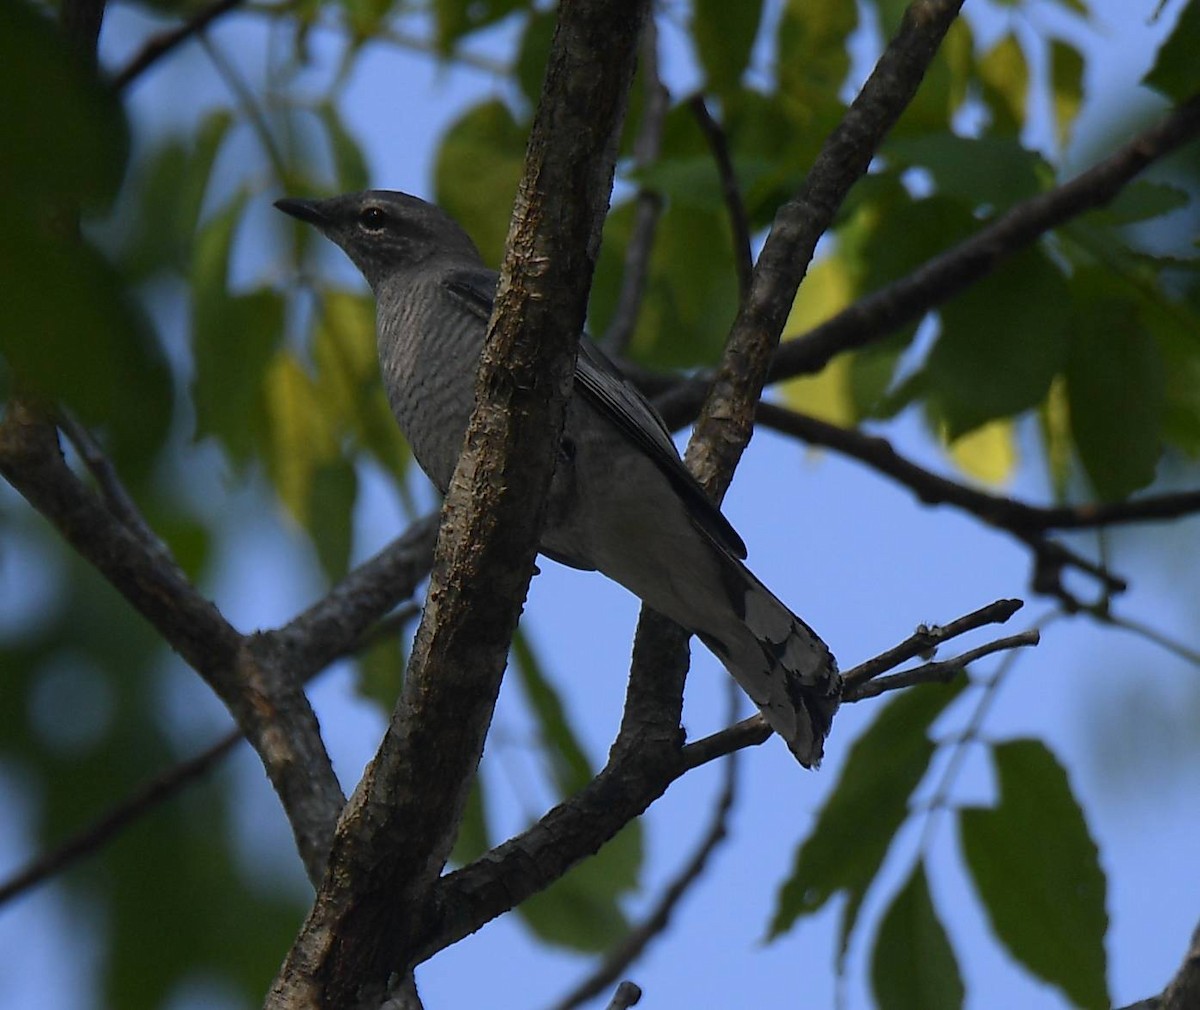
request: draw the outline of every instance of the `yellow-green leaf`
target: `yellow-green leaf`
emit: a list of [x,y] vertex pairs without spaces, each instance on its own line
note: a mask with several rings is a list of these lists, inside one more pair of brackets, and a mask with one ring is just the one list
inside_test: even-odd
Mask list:
[[1010,479],[1018,461],[1018,452],[1013,421],[1007,419],[1000,419],[986,424],[962,436],[950,445],[949,450],[954,463],[964,474],[994,486],[1004,484]]

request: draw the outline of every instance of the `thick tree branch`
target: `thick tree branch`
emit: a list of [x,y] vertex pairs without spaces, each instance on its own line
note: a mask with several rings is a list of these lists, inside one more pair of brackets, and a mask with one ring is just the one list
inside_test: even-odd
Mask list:
[[428,894],[446,861],[479,759],[515,627],[530,579],[590,282],[615,164],[617,138],[633,69],[646,0],[567,0],[560,7],[541,101],[534,122],[488,338],[479,368],[475,409],[445,502],[428,600],[400,699],[382,743],[338,824],[327,878],[267,1001],[271,1008],[353,1006],[361,989],[409,969]]
[[[650,745],[648,761],[626,753],[618,743],[605,768],[577,794],[554,807],[528,829],[491,850],[480,859],[442,878],[435,892],[435,903],[419,948],[421,961],[473,932],[553,882],[582,857],[592,853],[666,791],[671,784],[687,772],[736,751],[765,742],[772,732],[759,714],[679,748]],[[901,653],[911,653],[918,637],[922,644],[944,642],[987,624],[1005,621],[1013,613],[1013,601],[999,601],[938,628],[927,628],[894,648],[850,671],[892,669]],[[1032,644],[1028,635],[1015,636],[1002,647],[1013,648]],[[945,662],[964,664],[971,656]]]
[[[880,139],[905,107],[960,5],[952,0],[916,0],[845,119],[823,148],[798,197],[782,209],[755,271],[751,293],[742,307],[728,345],[723,369],[689,448],[688,463],[715,499],[721,498],[751,431],[754,407],[797,286],[821,232],[827,227],[848,187],[864,171]],[[573,798],[552,809],[527,832],[499,846],[482,859],[442,879],[434,893],[434,905],[419,946],[422,959],[471,932],[550,884],[581,858],[592,853],[646,807],[691,766],[679,746],[679,718],[685,663],[681,662],[686,635],[669,625],[656,633],[649,626],[662,620],[643,608],[622,727],[604,770]],[[639,659],[642,654],[664,657],[665,668]]]
[[168,554],[148,543],[105,507],[104,502],[75,476],[62,457],[55,428],[28,405],[14,400],[0,429],[0,472],[157,630],[174,650],[194,668],[225,703],[241,730],[256,749],[283,804],[311,879],[319,879],[336,817],[343,799],[312,711],[298,681],[276,656],[262,649],[260,639],[242,637],[190,583]]

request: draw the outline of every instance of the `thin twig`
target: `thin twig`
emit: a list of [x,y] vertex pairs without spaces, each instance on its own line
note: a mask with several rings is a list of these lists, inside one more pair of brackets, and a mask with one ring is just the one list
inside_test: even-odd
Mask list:
[[943,626],[922,626],[910,637],[895,647],[855,667],[844,674],[843,680],[846,690],[854,690],[881,674],[917,656],[931,653],[942,643],[989,624],[1004,624],[1025,604],[1019,599],[1003,599],[990,604]]
[[235,9],[246,0],[215,0],[217,1],[201,9],[177,27],[163,32],[151,38],[124,68],[113,77],[112,86],[119,93],[159,60],[185,41],[199,34],[217,19]]
[[322,740],[315,715],[285,655],[267,647],[262,636],[242,636],[192,584],[170,555],[152,550],[109,510],[103,499],[72,472],[62,457],[56,430],[33,405],[12,400],[0,428],[0,473],[51,523],[71,546],[100,572],[217,693],[259,755],[285,809],[309,877],[315,882],[321,877],[333,829],[344,799]]
[[606,1010],[625,1010],[636,1005],[642,997],[642,990],[633,982],[627,980],[620,983],[608,1005]]
[[873,698],[890,691],[901,689],[918,684],[935,682],[946,683],[964,671],[969,664],[996,653],[1039,644],[1040,636],[1035,629],[989,642],[948,660],[931,662],[896,674],[880,677],[860,684],[843,694],[843,701],[851,703]]
[[750,290],[753,268],[749,219],[730,153],[727,137],[723,127],[713,118],[702,93],[696,93],[688,100],[688,104],[713,154],[721,184],[722,195],[726,208],[732,233],[733,255],[741,300],[745,300]]
[[68,866],[98,851],[122,831],[206,774],[244,738],[239,730],[233,730],[196,756],[176,764],[140,787],[94,822],[77,832],[48,852],[35,859],[0,884],[0,906],[64,870]]
[[1200,512],[1200,490],[1158,495],[1118,502],[1092,502],[1062,506],[1038,506],[964,485],[926,469],[898,453],[887,438],[836,425],[765,400],[759,406],[758,423],[777,431],[803,439],[807,444],[825,447],[864,463],[910,489],[924,504],[953,504],[995,526],[1018,532],[1042,532],[1054,529],[1081,530],[1142,522],[1170,520]]
[[[621,287],[612,319],[602,339],[602,344],[612,355],[622,355],[632,340],[648,277],[651,254],[663,203],[662,194],[642,186],[636,197],[633,229],[626,248]],[[634,145],[634,163],[637,168],[647,167],[657,160],[661,146],[663,126],[670,101],[669,91],[662,82],[659,73],[655,22],[652,17],[646,21],[641,42],[641,66],[644,98],[639,129]]]
[[148,524],[120,479],[115,468],[90,431],[76,419],[70,411],[60,407],[56,412],[56,424],[71,443],[88,470],[93,476],[109,510],[131,533],[139,538],[147,549],[165,559],[171,557],[165,545]]

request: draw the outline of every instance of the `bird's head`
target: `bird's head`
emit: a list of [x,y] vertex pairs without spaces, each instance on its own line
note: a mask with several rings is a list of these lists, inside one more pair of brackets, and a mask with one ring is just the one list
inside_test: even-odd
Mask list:
[[419,198],[397,191],[372,190],[319,200],[287,198],[276,201],[275,206],[289,215],[313,225],[344,250],[376,292],[384,280],[402,273],[435,257],[479,261],[479,253],[471,239],[453,219],[439,208]]

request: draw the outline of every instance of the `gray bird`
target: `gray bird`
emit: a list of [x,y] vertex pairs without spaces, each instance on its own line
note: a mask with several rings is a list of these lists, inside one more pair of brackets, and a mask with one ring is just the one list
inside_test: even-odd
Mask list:
[[[575,568],[600,571],[697,636],[720,659],[803,766],[818,766],[842,687],[834,658],[821,639],[785,606],[741,563],[747,552],[742,539],[685,468],[660,415],[586,336],[580,340],[573,393],[569,402],[539,550],[548,557]],[[443,494],[449,485],[473,407],[475,374],[492,309],[499,274],[486,268],[473,241],[447,213],[417,197],[390,191],[371,191],[320,200],[282,199],[277,208],[314,226],[344,250],[368,281],[377,300],[378,353],[389,402],[420,466]]]

